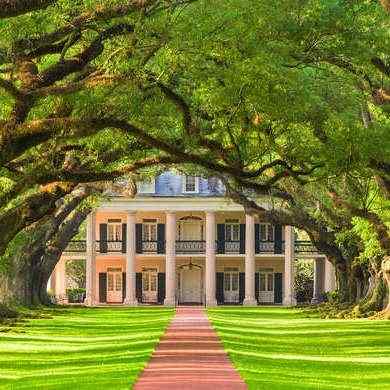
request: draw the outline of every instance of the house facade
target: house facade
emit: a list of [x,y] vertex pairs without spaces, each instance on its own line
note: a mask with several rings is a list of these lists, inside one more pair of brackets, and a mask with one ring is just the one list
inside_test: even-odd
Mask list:
[[334,290],[334,270],[330,262],[312,246],[310,242],[297,240],[292,226],[270,225],[244,212],[243,207],[226,198],[222,183],[214,178],[207,179],[194,176],[184,176],[168,170],[151,181],[138,184],[138,193],[133,199],[114,195],[88,215],[86,240],[71,242],[56,267],[49,282],[51,290],[59,302],[66,302],[66,262],[72,260],[86,260],[86,305],[113,304],[133,305],[142,304],[163,304],[171,306],[179,304],[203,304],[209,306],[220,304],[241,304],[246,305],[269,304],[295,305],[294,282],[294,262],[297,257],[314,259],[315,273],[313,301],[319,300],[322,292]]

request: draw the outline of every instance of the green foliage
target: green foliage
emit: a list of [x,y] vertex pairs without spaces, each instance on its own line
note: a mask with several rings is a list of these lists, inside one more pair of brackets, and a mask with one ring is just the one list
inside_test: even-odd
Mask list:
[[85,288],[69,288],[66,290],[66,294],[68,299],[68,303],[83,303],[85,298],[86,290]]
[[67,261],[65,266],[66,276],[68,280],[73,287],[71,290],[85,289],[86,277],[86,260],[73,259]]
[[311,301],[313,294],[313,279],[314,275],[313,268],[313,264],[312,260],[301,260],[303,259],[295,261],[295,279],[294,284],[297,302],[300,303],[306,303]]

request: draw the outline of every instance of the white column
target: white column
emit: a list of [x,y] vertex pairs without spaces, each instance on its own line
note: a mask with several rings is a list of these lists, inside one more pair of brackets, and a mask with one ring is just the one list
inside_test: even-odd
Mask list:
[[206,212],[206,264],[205,277],[206,299],[206,306],[217,306],[216,297],[216,253],[215,249],[216,235],[215,216],[215,212]]
[[296,301],[294,288],[295,268],[294,270],[295,251],[294,240],[295,242],[294,231],[292,226],[285,226],[285,256],[284,279],[284,284],[283,305],[291,306],[296,304]]
[[96,223],[95,212],[91,212],[87,218],[87,226],[86,249],[86,292],[85,305],[89,306],[94,305],[95,301],[96,275],[96,246],[95,242],[96,230]]
[[55,274],[56,296],[57,302],[61,304],[66,303],[67,303],[66,288],[66,276],[65,263],[65,259],[61,258],[58,262],[55,269],[56,269]]
[[245,298],[242,305],[252,306],[257,305],[257,301],[255,295],[255,235],[254,220],[254,216],[248,214],[246,215],[245,232]]
[[325,277],[324,288],[325,292],[335,291],[336,287],[336,280],[335,269],[333,265],[328,259],[324,259],[325,265]]
[[125,305],[135,306],[137,303],[135,288],[136,289],[135,282],[136,284],[135,273],[136,251],[136,235],[135,231],[136,221],[136,213],[128,211],[126,217],[127,230],[126,231],[126,296],[124,302]]
[[166,268],[165,272],[166,276],[166,296],[164,301],[164,305],[170,306],[174,306],[176,302],[176,266],[175,262],[176,258],[176,215],[171,212],[167,212],[166,215]]
[[323,259],[319,259],[318,258],[314,259],[314,275],[313,292],[313,296],[311,302],[315,304],[320,302],[321,300],[321,288],[322,282],[321,284],[322,272],[322,265]]

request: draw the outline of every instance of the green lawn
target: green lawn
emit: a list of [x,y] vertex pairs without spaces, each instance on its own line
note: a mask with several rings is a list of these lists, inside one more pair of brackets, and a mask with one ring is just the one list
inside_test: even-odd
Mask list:
[[126,308],[81,308],[50,310],[45,311],[52,315],[52,319],[33,319],[9,332],[0,332],[0,389],[70,389],[74,390],[87,389],[129,389],[149,358],[156,344],[173,314],[173,310],[158,307]]
[[390,321],[352,320],[324,320],[314,317],[309,319],[303,311],[293,309],[269,307],[252,308],[226,307],[207,310],[209,316],[235,366],[251,389],[356,389],[360,390],[371,389],[390,389]]

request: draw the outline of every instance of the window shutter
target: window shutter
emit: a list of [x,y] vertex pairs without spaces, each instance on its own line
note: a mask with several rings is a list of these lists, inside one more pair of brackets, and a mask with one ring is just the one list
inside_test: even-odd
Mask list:
[[165,224],[158,224],[157,227],[157,253],[162,254],[166,253],[165,252]]
[[222,272],[217,272],[216,275],[216,299],[218,304],[223,304],[224,302],[224,273]]
[[107,300],[107,274],[105,273],[99,273],[99,302],[101,303],[105,303]]
[[165,273],[158,273],[158,303],[164,304],[165,294]]
[[255,252],[256,254],[260,253],[260,226],[257,222],[255,225]]
[[245,296],[245,274],[244,272],[240,272],[239,275],[239,302],[242,303],[243,303]]
[[218,254],[222,254],[225,253],[225,224],[217,224],[217,252]]
[[135,227],[136,229],[135,234],[136,232],[136,253],[141,254],[142,252],[142,225],[141,223],[137,223]]
[[255,297],[257,301],[258,303],[259,301],[259,273],[255,273]]
[[107,224],[100,224],[99,226],[99,230],[100,236],[99,234],[100,249],[100,253],[107,253]]
[[240,238],[239,253],[241,254],[245,254],[245,224],[240,224]]
[[128,224],[124,223],[122,225],[122,253],[126,253],[127,234],[127,225]]
[[126,274],[124,271],[122,274],[122,302],[124,302],[126,295]]
[[274,276],[274,303],[278,303],[281,304],[283,300],[282,286],[282,273],[275,273]]
[[141,304],[142,300],[142,273],[136,273],[136,298]]
[[275,225],[275,234],[274,253],[276,254],[282,254],[282,225]]

